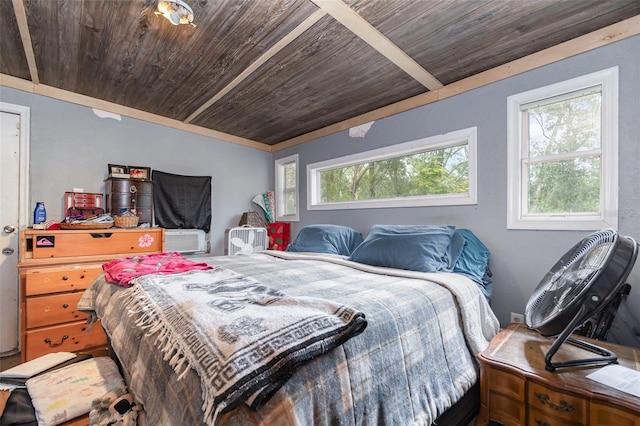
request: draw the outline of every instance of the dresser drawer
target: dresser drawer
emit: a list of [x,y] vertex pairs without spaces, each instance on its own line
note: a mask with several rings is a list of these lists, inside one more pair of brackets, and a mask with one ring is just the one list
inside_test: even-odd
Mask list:
[[90,333],[86,332],[88,326],[85,321],[78,321],[78,322],[56,326],[42,328],[26,331],[25,350],[26,361],[36,358],[48,353],[62,351],[71,352],[75,352],[98,346],[106,345],[106,335],[103,330],[99,321],[94,324]]
[[494,420],[506,426],[522,426],[525,421],[525,406],[521,400],[515,400],[491,391],[489,407],[491,414],[491,420]]
[[86,256],[105,256],[117,254],[126,254],[161,252],[163,248],[163,230],[159,228],[141,228],[132,230],[112,229],[88,231],[60,231],[48,233],[44,232],[35,235],[32,245],[32,259],[60,258]]
[[491,387],[491,391],[499,393],[519,401],[524,401],[525,393],[525,380],[521,378],[502,370],[494,368],[491,368],[489,382]]
[[86,320],[88,316],[84,313],[77,310],[77,304],[83,293],[77,292],[75,293],[67,293],[45,296],[33,297],[26,299],[26,325],[28,329],[37,327],[81,320]]
[[570,422],[585,424],[587,423],[587,413],[588,403],[585,399],[572,395],[551,390],[534,382],[530,382],[527,392],[527,403],[533,408],[539,411]]
[[[586,423],[579,423],[554,417],[546,413],[536,409],[531,408],[528,412],[528,419],[526,425],[529,426],[578,426],[588,424]],[[591,423],[594,425],[602,426],[604,425]]]
[[599,403],[592,403],[590,407],[590,423],[594,425],[605,426],[640,426],[640,411],[629,411]]
[[26,270],[25,274],[25,296],[29,296],[72,291],[78,291],[86,289],[102,271],[102,263],[97,264],[73,265]]

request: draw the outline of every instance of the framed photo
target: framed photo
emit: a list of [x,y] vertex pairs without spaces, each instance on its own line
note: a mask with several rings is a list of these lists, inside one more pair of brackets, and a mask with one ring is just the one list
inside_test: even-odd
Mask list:
[[141,179],[146,180],[150,179],[150,176],[151,170],[149,167],[129,166],[128,167],[128,171],[131,179]]
[[109,174],[125,174],[129,173],[128,166],[112,164],[108,164],[108,168]]

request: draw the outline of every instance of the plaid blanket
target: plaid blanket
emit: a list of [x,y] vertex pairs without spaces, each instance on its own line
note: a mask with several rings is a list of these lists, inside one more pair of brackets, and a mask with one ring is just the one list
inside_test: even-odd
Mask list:
[[366,326],[365,315],[348,307],[322,299],[309,297],[292,297],[268,287],[254,279],[220,267],[203,271],[198,270],[174,275],[146,275],[133,280],[134,287],[129,291],[120,293],[125,305],[141,328],[156,338],[156,344],[180,378],[191,368],[201,377],[205,419],[212,423],[219,414],[246,402],[254,409],[260,408],[289,378],[300,364],[326,352],[362,332]]
[[[255,412],[244,404],[220,416],[215,424],[236,425],[325,425],[430,424],[464,395],[479,378],[475,356],[498,331],[498,323],[481,292],[471,280],[459,274],[426,274],[357,265],[338,258],[276,252],[265,252],[249,256],[229,257],[200,257],[196,259],[250,277],[288,295],[322,298],[366,314],[368,326],[361,335],[302,365],[262,408]],[[179,381],[174,370],[155,346],[155,340],[135,325],[118,295],[127,290],[98,278],[84,294],[78,308],[92,310],[100,319],[122,364],[124,376],[135,399],[145,407],[146,424],[163,425],[180,424],[199,425],[207,423],[203,410],[200,375],[190,368]]]

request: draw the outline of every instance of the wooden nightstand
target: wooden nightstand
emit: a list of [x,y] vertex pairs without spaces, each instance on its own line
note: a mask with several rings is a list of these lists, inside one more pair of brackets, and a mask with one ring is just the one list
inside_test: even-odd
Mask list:
[[[585,377],[600,367],[573,367],[550,372],[545,370],[544,357],[554,338],[547,338],[521,324],[510,324],[493,339],[487,349],[478,355],[481,368],[481,410],[476,419],[476,425],[485,425],[493,421],[509,426],[534,425],[538,426],[565,425],[585,425],[640,426],[640,398],[593,381]],[[640,349],[627,347],[584,338],[615,352],[620,365],[640,371]],[[558,360],[580,359],[594,355],[565,342],[554,357]]]

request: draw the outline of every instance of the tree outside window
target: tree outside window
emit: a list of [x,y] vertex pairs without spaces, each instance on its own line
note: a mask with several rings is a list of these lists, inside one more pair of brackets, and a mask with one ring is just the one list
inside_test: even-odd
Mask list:
[[413,141],[313,164],[307,165],[309,192],[308,209],[340,209],[472,204],[476,204],[476,128],[470,128]]
[[550,229],[589,230],[617,226],[617,67],[509,97],[508,102],[508,185],[509,189],[508,228],[517,229]]

